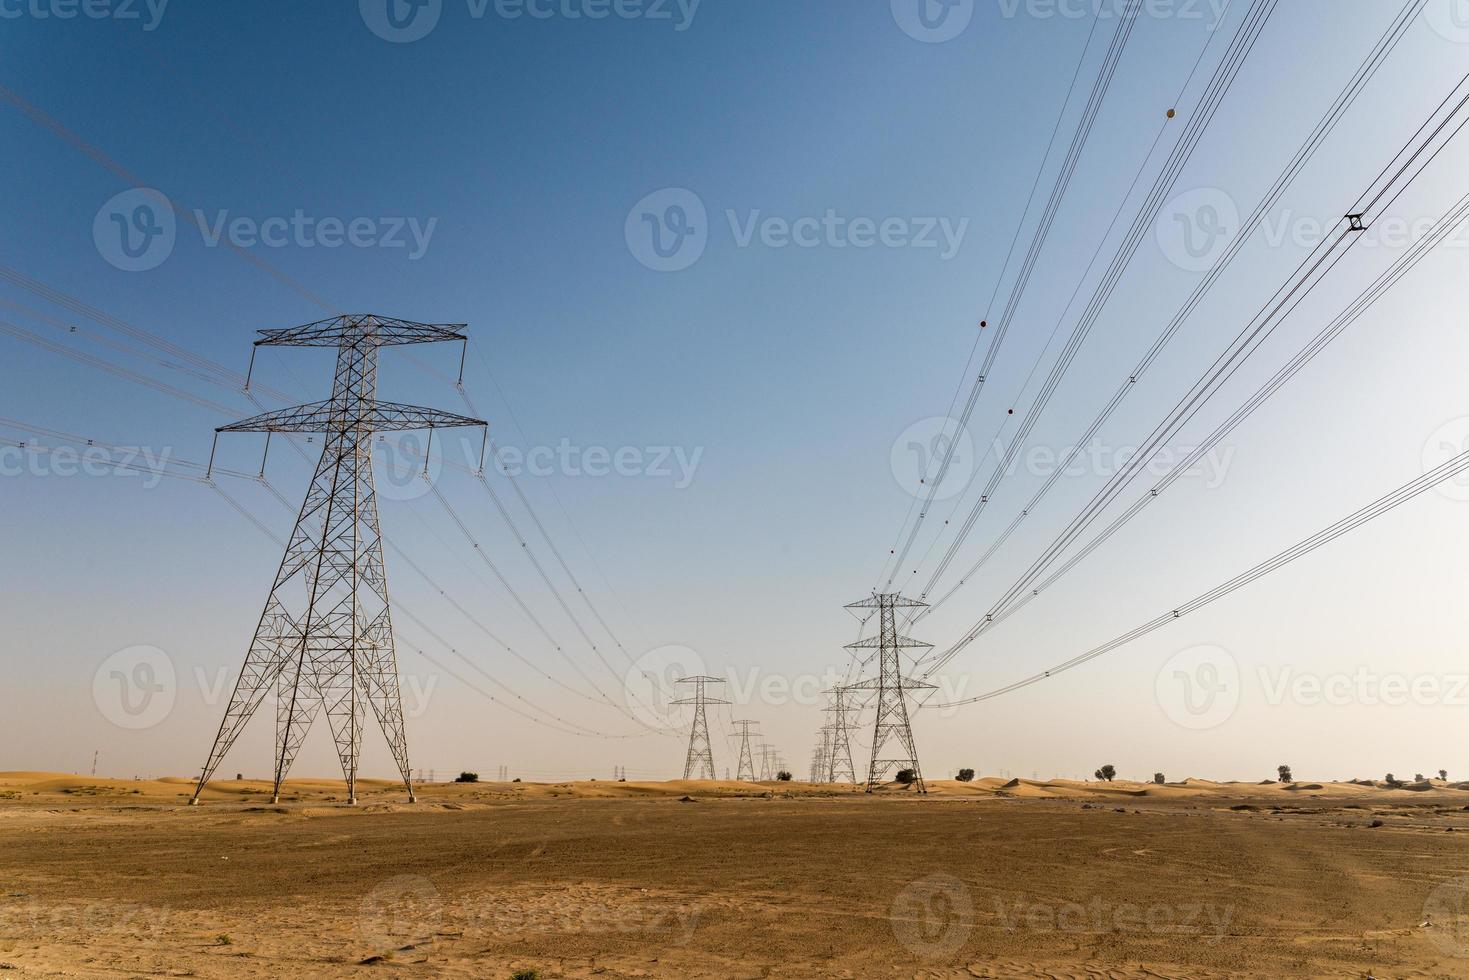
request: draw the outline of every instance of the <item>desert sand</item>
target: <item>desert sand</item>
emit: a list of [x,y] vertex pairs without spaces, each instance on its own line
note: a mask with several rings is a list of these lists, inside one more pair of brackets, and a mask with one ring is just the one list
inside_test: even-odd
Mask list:
[[1013,781],[935,782],[924,799],[896,785],[876,794],[801,783],[489,783],[423,786],[413,806],[391,782],[359,783],[359,805],[347,807],[339,780],[292,780],[281,804],[271,805],[267,783],[218,781],[200,807],[187,808],[187,780],[133,781],[0,772],[0,967],[18,976],[324,977],[386,975],[510,978],[522,970],[549,977],[1048,977],[1469,977],[1469,786],[1434,782],[1402,788],[1339,783],[1235,784],[1191,780],[1167,785]]

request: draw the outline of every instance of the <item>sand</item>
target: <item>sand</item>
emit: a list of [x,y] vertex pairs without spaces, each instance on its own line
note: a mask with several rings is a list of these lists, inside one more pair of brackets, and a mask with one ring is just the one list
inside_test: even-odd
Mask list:
[[1236,784],[1192,780],[1168,785],[1014,781],[936,782],[926,799],[894,786],[872,796],[830,786],[687,782],[433,785],[414,804],[392,783],[362,783],[357,807],[347,807],[339,780],[292,780],[280,805],[270,805],[267,783],[216,782],[199,808],[184,806],[191,787],[185,780],[121,781],[43,773],[0,773],[0,967],[18,976],[432,976],[509,978],[520,969],[548,977],[1053,977],[1469,977],[1469,787],[1434,782],[1409,788],[1334,783]]

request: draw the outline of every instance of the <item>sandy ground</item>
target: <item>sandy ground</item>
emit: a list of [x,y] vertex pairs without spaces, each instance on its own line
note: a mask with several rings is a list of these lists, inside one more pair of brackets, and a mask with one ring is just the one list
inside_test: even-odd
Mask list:
[[669,783],[486,784],[424,787],[415,806],[390,784],[365,785],[358,807],[343,806],[341,783],[295,780],[281,805],[270,805],[267,785],[232,781],[212,786],[205,806],[188,808],[185,781],[125,782],[37,773],[0,773],[0,968],[21,976],[321,977],[379,975],[509,978],[524,969],[548,977],[982,977],[1469,977],[1469,785],[1428,784],[1400,789],[1350,784],[1218,784],[936,783],[926,799],[895,789],[874,796],[803,784]]

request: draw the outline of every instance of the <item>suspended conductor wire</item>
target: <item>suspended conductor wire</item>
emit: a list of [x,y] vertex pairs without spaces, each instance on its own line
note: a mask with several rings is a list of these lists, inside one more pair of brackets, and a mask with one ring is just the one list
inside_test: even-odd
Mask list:
[[[1078,125],[1024,259],[1020,267],[982,363],[958,422],[956,432],[965,429],[1009,330],[1013,317],[1036,266],[1063,198],[1067,191],[1116,70],[1123,50],[1136,23],[1137,1],[1128,0],[1110,44]],[[924,502],[887,579],[889,584],[902,566],[952,462],[954,445],[952,440],[940,455],[939,466],[932,483],[928,485]]]
[[[917,618],[924,617],[951,599],[993,556],[1052,489],[1085,446],[1089,444],[1238,255],[1260,224],[1335,128],[1414,21],[1426,0],[1409,0],[1349,82],[1240,229],[1222,255],[1084,433],[1072,443],[1064,459],[1023,508],[949,590],[926,609],[920,611]],[[984,505],[993,500],[994,482],[984,490],[966,522],[965,537]],[[958,550],[952,546],[943,563],[930,578],[922,593],[929,595]],[[1025,410],[1027,423],[1038,419],[1049,397]],[[1018,440],[1012,442],[1007,460],[1020,448]],[[996,470],[1004,471],[1003,463]]]
[[[1008,272],[1042,178],[1048,165],[1068,107],[1074,95],[1078,81],[1100,19],[1094,17],[1086,40],[1076,62],[1065,97],[1061,104],[1041,161],[1037,169],[1019,219],[1014,230],[1000,274],[995,278],[991,296],[985,308],[992,309],[998,298],[999,290]],[[976,329],[973,343],[944,417],[952,417],[984,335],[982,329]],[[898,538],[893,547],[895,552],[920,497],[914,495],[899,530]],[[881,582],[887,566],[886,558],[873,589]]]
[[1023,594],[1151,461],[1165,442],[1185,425],[1321,281],[1358,240],[1379,211],[1393,204],[1463,128],[1469,118],[1460,118],[1469,95],[1462,96],[1444,118],[1433,125],[1440,111],[1469,80],[1467,75],[1383,172],[1393,174],[1376,193],[1370,188],[1342,221],[1334,235],[1323,240],[1178,403],[1139,450],[1093,498],[975,626],[935,661],[930,670],[937,669],[990,627],[994,619]]
[[977,696],[931,707],[950,708],[986,701],[1027,687],[1094,660],[1215,602],[1267,575],[1300,559],[1353,530],[1385,514],[1439,484],[1469,469],[1468,450],[1270,558],[1146,623],[1045,671]]
[[[1002,455],[996,459],[994,471],[919,596],[925,599],[959,552],[1029,434],[1063,381],[1187,165],[1257,43],[1275,7],[1274,0],[1255,0],[1199,101],[1196,110],[1155,179],[1107,269],[1057,357],[1031,406],[1020,414],[1020,424]],[[1152,152],[1151,148],[1097,246],[1051,334],[1053,340],[1065,321],[1142,176]],[[999,446],[1001,435],[1015,416],[1011,409],[1001,419],[990,445]],[[1027,391],[1051,341],[1040,351],[1022,388]],[[1207,49],[1207,43],[1174,104],[1180,103]],[[915,576],[943,534],[942,527],[922,560],[915,564],[910,574]],[[943,527],[949,527],[963,500],[959,497]],[[1167,125],[1166,119],[1154,140],[1155,148]]]

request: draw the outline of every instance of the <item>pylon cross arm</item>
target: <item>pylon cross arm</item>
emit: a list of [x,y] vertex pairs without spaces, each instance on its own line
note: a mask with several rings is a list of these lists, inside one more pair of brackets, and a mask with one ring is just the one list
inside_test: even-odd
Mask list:
[[290,328],[261,330],[256,346],[301,346],[340,347],[360,345],[383,346],[450,341],[465,341],[464,324],[429,324],[370,314],[348,314]]
[[853,650],[893,648],[908,648],[931,649],[934,644],[899,635],[894,637],[873,636],[845,645],[845,649]]
[[[397,403],[374,400],[350,409],[353,417],[344,420],[371,431],[399,431],[412,429],[486,426],[485,421],[439,410]],[[324,432],[339,428],[343,425],[343,407],[327,400],[267,412],[218,429],[217,432]]]

